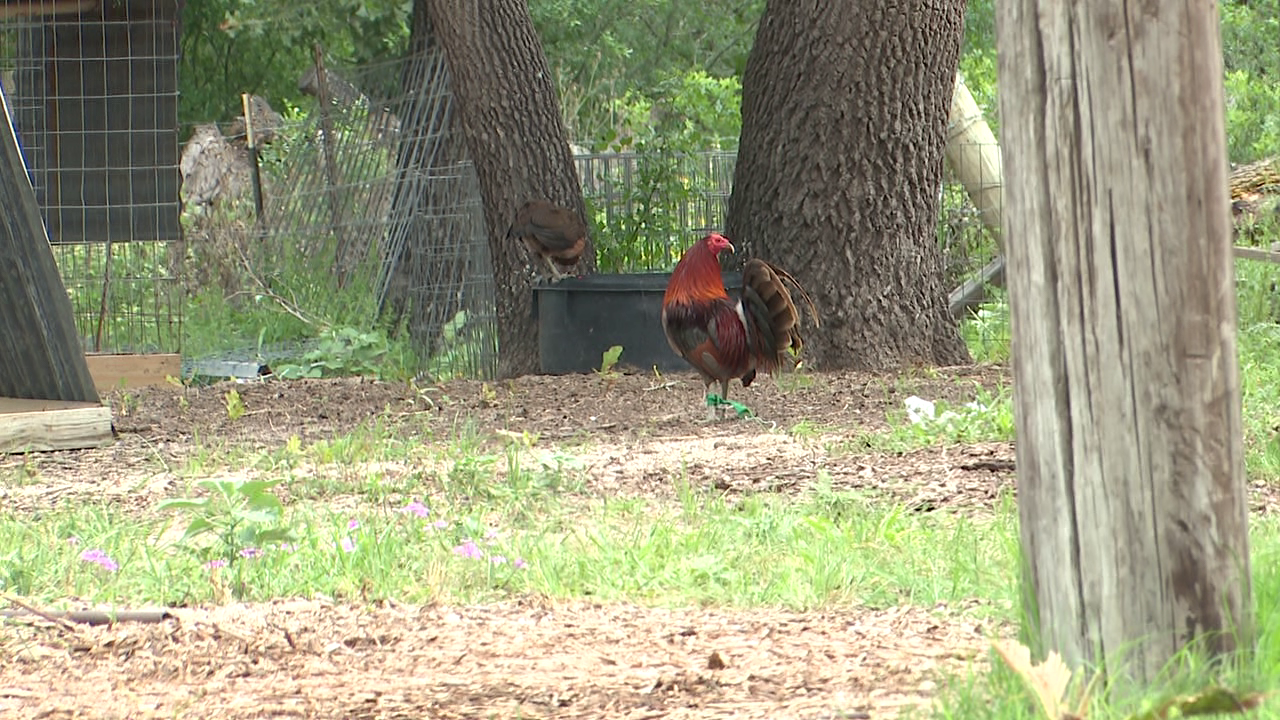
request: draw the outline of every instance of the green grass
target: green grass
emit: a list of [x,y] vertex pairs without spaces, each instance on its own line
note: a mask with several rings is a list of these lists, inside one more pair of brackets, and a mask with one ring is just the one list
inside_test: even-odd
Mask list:
[[[991,520],[908,512],[845,492],[818,488],[798,500],[781,496],[754,496],[735,502],[685,489],[676,502],[637,499],[576,502],[563,496],[564,480],[551,482],[542,462],[521,463],[527,453],[507,451],[508,478],[520,491],[472,496],[467,477],[478,465],[492,479],[492,466],[457,461],[426,518],[405,511],[404,495],[392,503],[375,479],[360,491],[365,501],[355,511],[336,513],[313,497],[287,507],[282,523],[298,536],[292,543],[261,548],[261,557],[235,558],[225,568],[207,569],[205,563],[227,556],[221,546],[176,541],[187,520],[178,513],[138,517],[106,505],[69,504],[33,520],[28,513],[0,513],[0,547],[15,548],[0,560],[0,584],[8,591],[43,601],[72,596],[94,601],[126,604],[203,602],[215,598],[219,581],[233,580],[234,596],[249,600],[320,594],[342,598],[475,602],[530,593],[552,597],[731,606],[776,606],[808,610],[830,604],[884,606],[983,598],[1004,609],[1013,603],[1013,589],[1008,582],[1016,550],[1016,514],[1010,501]],[[120,566],[110,573],[79,558],[86,549],[100,549]],[[464,557],[458,549],[471,540],[485,557]],[[286,490],[306,480],[285,481]]]
[[[1257,638],[1252,657],[1237,659],[1223,668],[1210,668],[1191,653],[1185,653],[1172,661],[1168,679],[1151,687],[1114,686],[1099,688],[1089,706],[1088,718],[1131,718],[1134,713],[1149,712],[1156,704],[1175,696],[1193,695],[1215,685],[1240,693],[1275,692],[1280,674],[1280,517],[1253,518],[1250,532],[1254,608]],[[1039,718],[1021,681],[992,654],[992,671],[953,677],[943,688],[934,718],[996,718],[1007,720]],[[1280,718],[1280,704],[1270,701],[1249,716],[1257,718]]]
[[[922,412],[914,418],[906,406],[886,412],[890,425],[889,430],[861,434],[842,444],[837,450],[847,452],[870,450],[886,452],[905,452],[931,446],[983,442],[1010,441],[1014,439],[1014,420],[1011,387],[1003,386],[993,391],[975,386],[973,400],[962,404],[957,404],[921,398],[934,404],[933,415]],[[912,393],[902,392],[904,398]]]

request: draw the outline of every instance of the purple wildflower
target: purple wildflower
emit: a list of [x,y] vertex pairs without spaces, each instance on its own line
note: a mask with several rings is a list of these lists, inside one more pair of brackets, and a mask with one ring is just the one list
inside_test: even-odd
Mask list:
[[360,527],[359,521],[355,519],[350,519],[347,525],[347,529],[352,532]]
[[517,557],[513,563],[513,568],[520,570],[528,568],[528,563],[522,558]]
[[501,535],[500,531],[494,528],[487,528],[484,538],[488,543],[492,543],[496,541]]
[[250,559],[261,557],[263,553],[261,549],[253,547],[247,547],[239,550],[239,555],[241,558]]
[[80,555],[80,560],[96,564],[108,572],[116,572],[119,568],[118,564],[113,560],[103,551],[99,549],[91,549],[83,551]]
[[345,552],[350,553],[355,551],[356,547],[355,542],[349,537],[343,537],[340,543],[341,547]]
[[494,565],[501,565],[507,563],[507,557],[500,555],[493,555],[489,558]]
[[438,530],[442,530],[448,528],[449,524],[447,520],[443,519],[439,519],[432,523],[432,527]]
[[469,559],[479,559],[485,555],[480,548],[473,540],[468,540],[453,548],[454,553]]
[[222,558],[218,558],[206,562],[204,566],[206,569],[213,570],[220,568],[226,567],[227,561]]
[[416,500],[410,502],[400,510],[403,512],[411,513],[419,518],[425,519],[429,516],[430,512],[428,507],[422,503]]
[[287,542],[279,543],[278,548],[281,552],[291,552],[295,551],[296,547],[291,543]]

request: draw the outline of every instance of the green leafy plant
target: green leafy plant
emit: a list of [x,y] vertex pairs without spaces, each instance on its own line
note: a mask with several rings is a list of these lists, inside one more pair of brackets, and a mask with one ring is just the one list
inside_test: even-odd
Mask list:
[[209,493],[205,497],[168,499],[157,504],[157,510],[180,510],[191,517],[182,538],[184,544],[204,539],[208,542],[196,549],[198,553],[220,558],[229,564],[239,559],[257,554],[266,545],[295,540],[295,533],[283,523],[283,510],[281,502],[271,491],[281,480],[254,480],[236,479],[204,479],[197,484]]
[[232,388],[224,394],[224,404],[228,419],[234,422],[238,420],[245,414],[246,408],[240,395],[236,389]]
[[615,344],[602,353],[602,361],[599,370],[597,371],[600,376],[607,378],[614,378],[618,375],[614,370],[623,352],[623,347]]
[[323,333],[316,347],[304,354],[298,362],[279,364],[274,369],[276,376],[287,379],[333,377],[352,375],[380,375],[390,348],[387,338],[381,331],[362,331],[349,326]]

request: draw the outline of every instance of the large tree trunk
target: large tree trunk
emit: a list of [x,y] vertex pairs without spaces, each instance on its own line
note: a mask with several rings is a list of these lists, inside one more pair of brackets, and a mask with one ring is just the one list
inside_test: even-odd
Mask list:
[[[499,375],[504,378],[538,371],[538,337],[532,302],[530,256],[521,242],[506,242],[505,234],[519,205],[528,198],[546,198],[586,216],[579,179],[564,129],[560,108],[543,48],[534,30],[525,0],[427,0],[428,14],[448,58],[456,112],[481,184],[494,267],[499,341]],[[594,270],[594,249],[589,246],[579,266],[579,273]]]
[[906,363],[959,364],[970,358],[950,315],[936,230],[948,115],[963,26],[964,1],[884,3],[867,0],[818,4],[769,0],[761,22],[744,77],[742,133],[726,229],[731,241],[792,271],[817,302],[823,327],[806,344],[806,355],[816,367],[883,369]]
[[1222,61],[1216,5],[1209,3],[1130,3],[1123,0],[1065,3],[1055,0],[1001,0],[997,11],[1009,292],[1012,314],[1019,495],[1028,613],[1043,649],[1057,649],[1071,665],[1087,664],[1130,673],[1142,684],[1153,679],[1180,648],[1194,642],[1222,654],[1251,643],[1246,488],[1243,477],[1240,389],[1235,338],[1235,291],[1227,192]]

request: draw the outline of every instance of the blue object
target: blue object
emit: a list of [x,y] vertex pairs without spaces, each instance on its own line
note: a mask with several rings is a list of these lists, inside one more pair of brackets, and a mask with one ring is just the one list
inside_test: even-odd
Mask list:
[[34,189],[35,184],[35,180],[30,161],[25,152],[25,149],[21,137],[21,133],[16,123],[12,122],[12,109],[7,92],[2,83],[0,83],[0,98],[2,98],[6,112],[7,120],[10,124],[20,155],[23,160],[23,164],[27,174],[29,182]]

